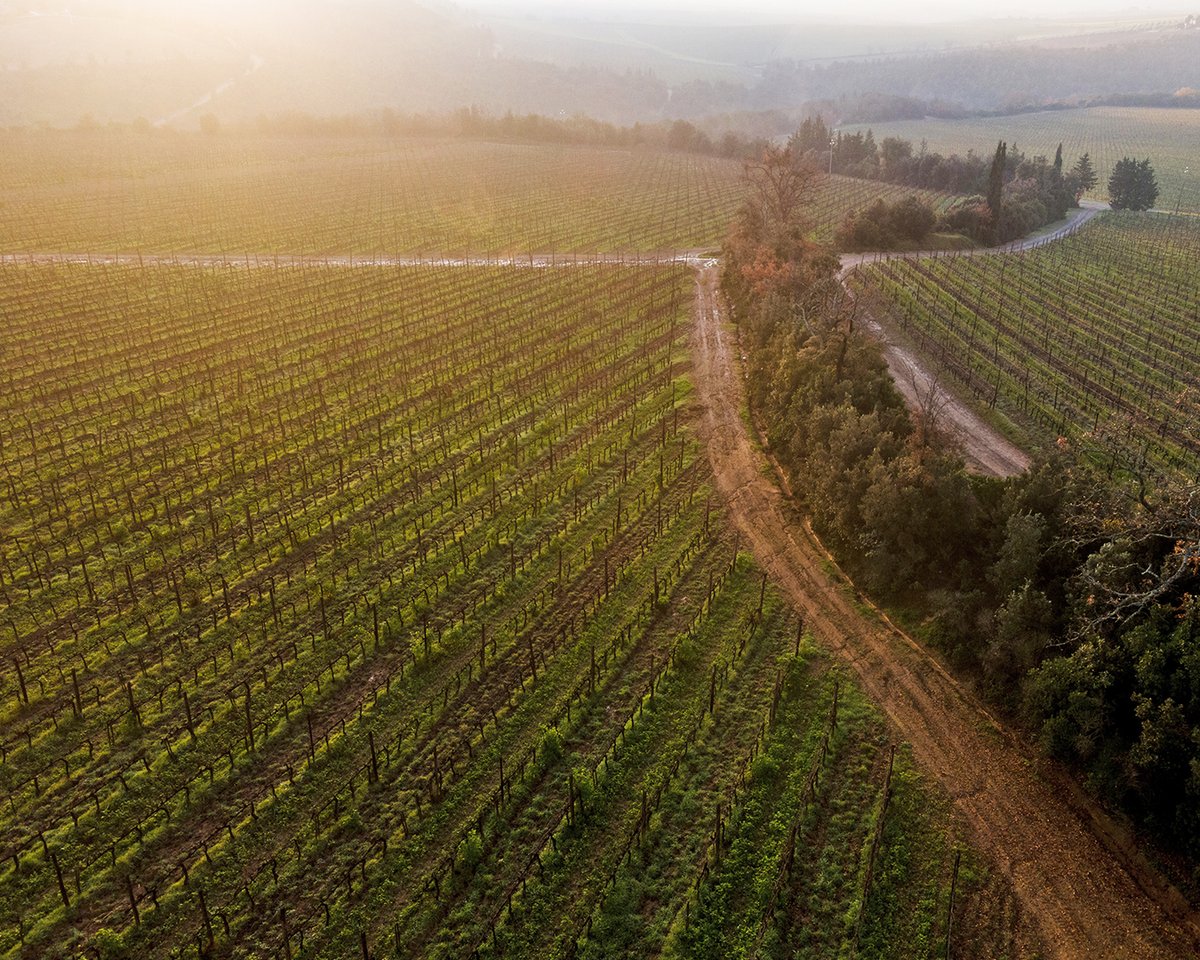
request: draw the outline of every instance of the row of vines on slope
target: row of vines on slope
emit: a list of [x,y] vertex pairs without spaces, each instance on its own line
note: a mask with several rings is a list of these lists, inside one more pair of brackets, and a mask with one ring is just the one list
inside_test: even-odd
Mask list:
[[1017,423],[1028,424],[1044,438],[1064,437],[1079,445],[1111,475],[1195,476],[1200,466],[1200,351],[1197,346],[1200,287],[1194,266],[1200,256],[1200,226],[1191,219],[1112,214],[1067,240],[1020,253],[997,256],[887,262],[858,270],[852,281],[870,302],[894,314],[900,327],[946,372],[979,399]]
[[[12,322],[0,373],[9,403],[0,416],[0,584],[6,613],[0,647],[0,948],[9,956],[305,956],[619,955],[625,943],[686,954],[697,881],[716,867],[707,843],[713,818],[740,809],[777,766],[810,765],[832,687],[828,666],[724,530],[689,423],[686,337],[692,278],[682,266],[580,266],[569,269],[120,266],[6,265],[1,307]],[[851,750],[868,762],[820,781],[811,799],[878,794],[879,720],[867,709],[844,709],[831,751]],[[812,814],[811,843],[854,871],[871,824],[871,805],[825,840],[826,807]],[[900,877],[907,904],[944,901],[948,852],[932,845],[926,871]],[[844,942],[853,884],[822,924],[819,937]]]
[[[657,151],[453,141],[354,138],[188,137],[141,136],[131,133],[4,134],[0,182],[7,200],[0,214],[0,251],[108,252],[324,255],[501,255],[519,253],[667,252],[717,246],[742,196],[741,166],[732,160]],[[834,176],[821,185],[813,228],[828,238],[850,210],[864,208],[878,197],[894,200],[914,190]],[[949,197],[931,191],[915,191],[934,206],[946,206]]]

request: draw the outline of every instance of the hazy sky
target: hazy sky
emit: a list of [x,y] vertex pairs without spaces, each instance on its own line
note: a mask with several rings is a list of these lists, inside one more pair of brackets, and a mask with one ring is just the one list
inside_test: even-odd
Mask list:
[[998,4],[993,0],[920,0],[916,2],[897,2],[893,0],[840,0],[836,3],[798,2],[791,0],[618,0],[458,0],[465,6],[483,9],[532,9],[563,14],[574,13],[595,16],[610,15],[646,17],[656,10],[677,14],[694,14],[697,18],[731,20],[766,20],[783,22],[867,19],[877,22],[956,21],[981,17],[1096,18],[1147,18],[1186,13],[1185,6],[1159,2],[1143,3],[1120,0],[1008,0]]

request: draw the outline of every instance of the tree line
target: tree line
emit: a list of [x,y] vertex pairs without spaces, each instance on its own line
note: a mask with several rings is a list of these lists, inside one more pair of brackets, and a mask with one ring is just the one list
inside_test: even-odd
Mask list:
[[1049,753],[1074,763],[1101,797],[1122,807],[1169,848],[1200,859],[1200,528],[1200,486],[1107,481],[1074,457],[1064,441],[1021,476],[1006,480],[972,476],[943,432],[937,394],[927,390],[912,413],[896,390],[877,345],[861,333],[859,308],[837,280],[837,259],[805,237],[805,199],[820,174],[776,149],[746,168],[751,197],[726,239],[723,284],[748,361],[748,393],[753,415],[766,431],[770,451],[786,469],[817,530],[861,586],[882,600],[905,607],[920,624],[918,631]]
[[[962,197],[941,220],[942,227],[994,245],[1014,240],[1043,225],[1062,219],[1099,182],[1089,154],[1083,153],[1068,170],[1064,167],[1063,146],[1059,143],[1053,161],[1042,155],[1028,156],[1015,145],[1000,140],[990,162],[975,153],[943,155],[898,137],[887,137],[877,144],[871,130],[851,133],[831,130],[820,114],[806,118],[788,141],[788,150],[798,160],[850,176],[954,193]],[[1107,185],[1113,209],[1148,210],[1159,196],[1157,182],[1149,158],[1139,161],[1127,157],[1117,162]],[[848,231],[858,249],[866,248],[870,235]],[[874,218],[879,223],[884,211],[875,211]]]
[[800,104],[804,99],[837,101],[853,91],[885,92],[891,97],[930,100],[967,112],[1015,112],[1046,103],[1087,101],[1096,98],[1113,99],[1114,92],[1160,98],[1161,92],[1194,86],[1198,33],[1181,29],[1173,34],[1127,33],[1110,45],[1066,47],[1050,52],[1036,45],[1005,45],[927,54],[814,63],[780,60],[768,62],[750,99],[761,108]]
[[[543,144],[585,145],[627,148],[645,147],[741,159],[761,151],[769,142],[767,138],[724,129],[711,133],[686,120],[618,125],[581,114],[560,118],[533,113],[520,114],[509,111],[497,114],[472,106],[445,113],[402,113],[389,109],[368,113],[327,116],[291,112],[225,125],[212,112],[198,117],[199,131],[212,137],[223,133],[292,136],[428,138],[450,138]],[[133,130],[148,134],[152,128],[144,121],[129,125]],[[97,130],[96,124],[79,124],[78,130]]]
[[946,156],[898,137],[887,137],[877,144],[872,131],[850,133],[831,130],[820,115],[807,118],[787,144],[795,157],[846,175],[957,194],[962,197],[943,219],[943,227],[984,243],[999,244],[1018,238],[1043,225],[1060,220],[1097,181],[1089,154],[1083,154],[1070,169],[1065,168],[1061,143],[1052,160],[1040,155],[1029,157],[1014,145],[1001,141],[990,161],[972,152]]

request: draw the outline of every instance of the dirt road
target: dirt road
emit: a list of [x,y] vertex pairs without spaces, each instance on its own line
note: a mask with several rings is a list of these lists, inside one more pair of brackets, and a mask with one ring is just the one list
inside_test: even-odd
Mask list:
[[1067,237],[1075,232],[1101,212],[1108,209],[1108,205],[1084,200],[1080,207],[1071,211],[1061,223],[1043,231],[998,247],[988,247],[955,251],[886,251],[842,254],[840,258],[840,275],[843,279],[857,266],[880,262],[893,259],[926,259],[936,257],[968,257],[1020,252],[1034,249]]
[[[266,61],[257,54],[250,54],[247,65],[241,75],[226,79],[209,91],[205,93],[194,102],[165,116],[155,120],[153,125],[157,128],[168,126],[202,109],[230,90],[240,79],[251,76],[260,70]],[[230,39],[229,44],[236,46]]]
[[895,340],[884,323],[877,320],[877,313],[868,308],[859,315],[870,334],[879,344],[893,381],[911,410],[933,412],[936,416],[937,428],[951,439],[972,471],[986,476],[1013,477],[1025,472],[1031,466],[1032,458],[981,417],[972,407],[947,389],[925,359]]
[[917,763],[946,790],[980,846],[1011,881],[1024,910],[1033,921],[1051,957],[1085,960],[1174,960],[1200,956],[1200,921],[1180,895],[1141,859],[1123,833],[1058,769],[1043,762],[1006,730],[926,652],[899,631],[859,611],[843,581],[828,573],[828,559],[780,492],[764,455],[750,438],[741,415],[744,392],[732,331],[724,325],[719,308],[716,265],[699,270],[693,349],[702,434],[718,485],[742,540],[803,615],[813,631],[854,669],[869,696],[885,711],[899,735],[911,743]]
[[[900,342],[879,311],[864,310],[864,321],[873,338],[879,342],[893,380],[911,409],[936,411],[939,428],[949,434],[971,469],[980,474],[1001,477],[1015,476],[1028,470],[1031,464],[1030,456],[1010,441],[944,385],[925,359]],[[1103,205],[1087,202],[1072,213],[1064,223],[1044,232],[998,248],[987,248],[953,253],[925,251],[842,254],[839,276],[843,284],[858,266],[890,259],[924,259],[934,257],[976,256],[1029,250],[1069,236],[1099,213]]]
[[543,269],[591,266],[657,267],[667,265],[683,265],[699,268],[713,261],[710,256],[698,251],[634,253],[545,253],[499,254],[458,257],[450,256],[370,254],[344,255],[257,253],[239,253],[221,254],[188,252],[166,253],[77,252],[0,252],[0,265],[32,265],[65,264],[95,266],[152,266],[274,268],[382,268],[427,266],[472,268],[481,267],[507,267]]

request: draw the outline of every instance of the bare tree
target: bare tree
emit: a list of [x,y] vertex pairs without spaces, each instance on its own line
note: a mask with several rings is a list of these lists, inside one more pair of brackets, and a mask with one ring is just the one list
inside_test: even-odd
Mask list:
[[913,416],[915,431],[914,439],[918,450],[923,452],[937,449],[946,437],[946,432],[943,428],[943,415],[950,402],[950,397],[941,387],[940,374],[935,374],[923,376],[919,367],[913,366],[908,373],[915,401]]
[[751,207],[759,212],[763,238],[769,242],[779,242],[803,235],[806,225],[803,212],[813,194],[820,172],[813,166],[801,160],[790,149],[768,146],[757,159],[745,161],[743,176],[751,191]]

